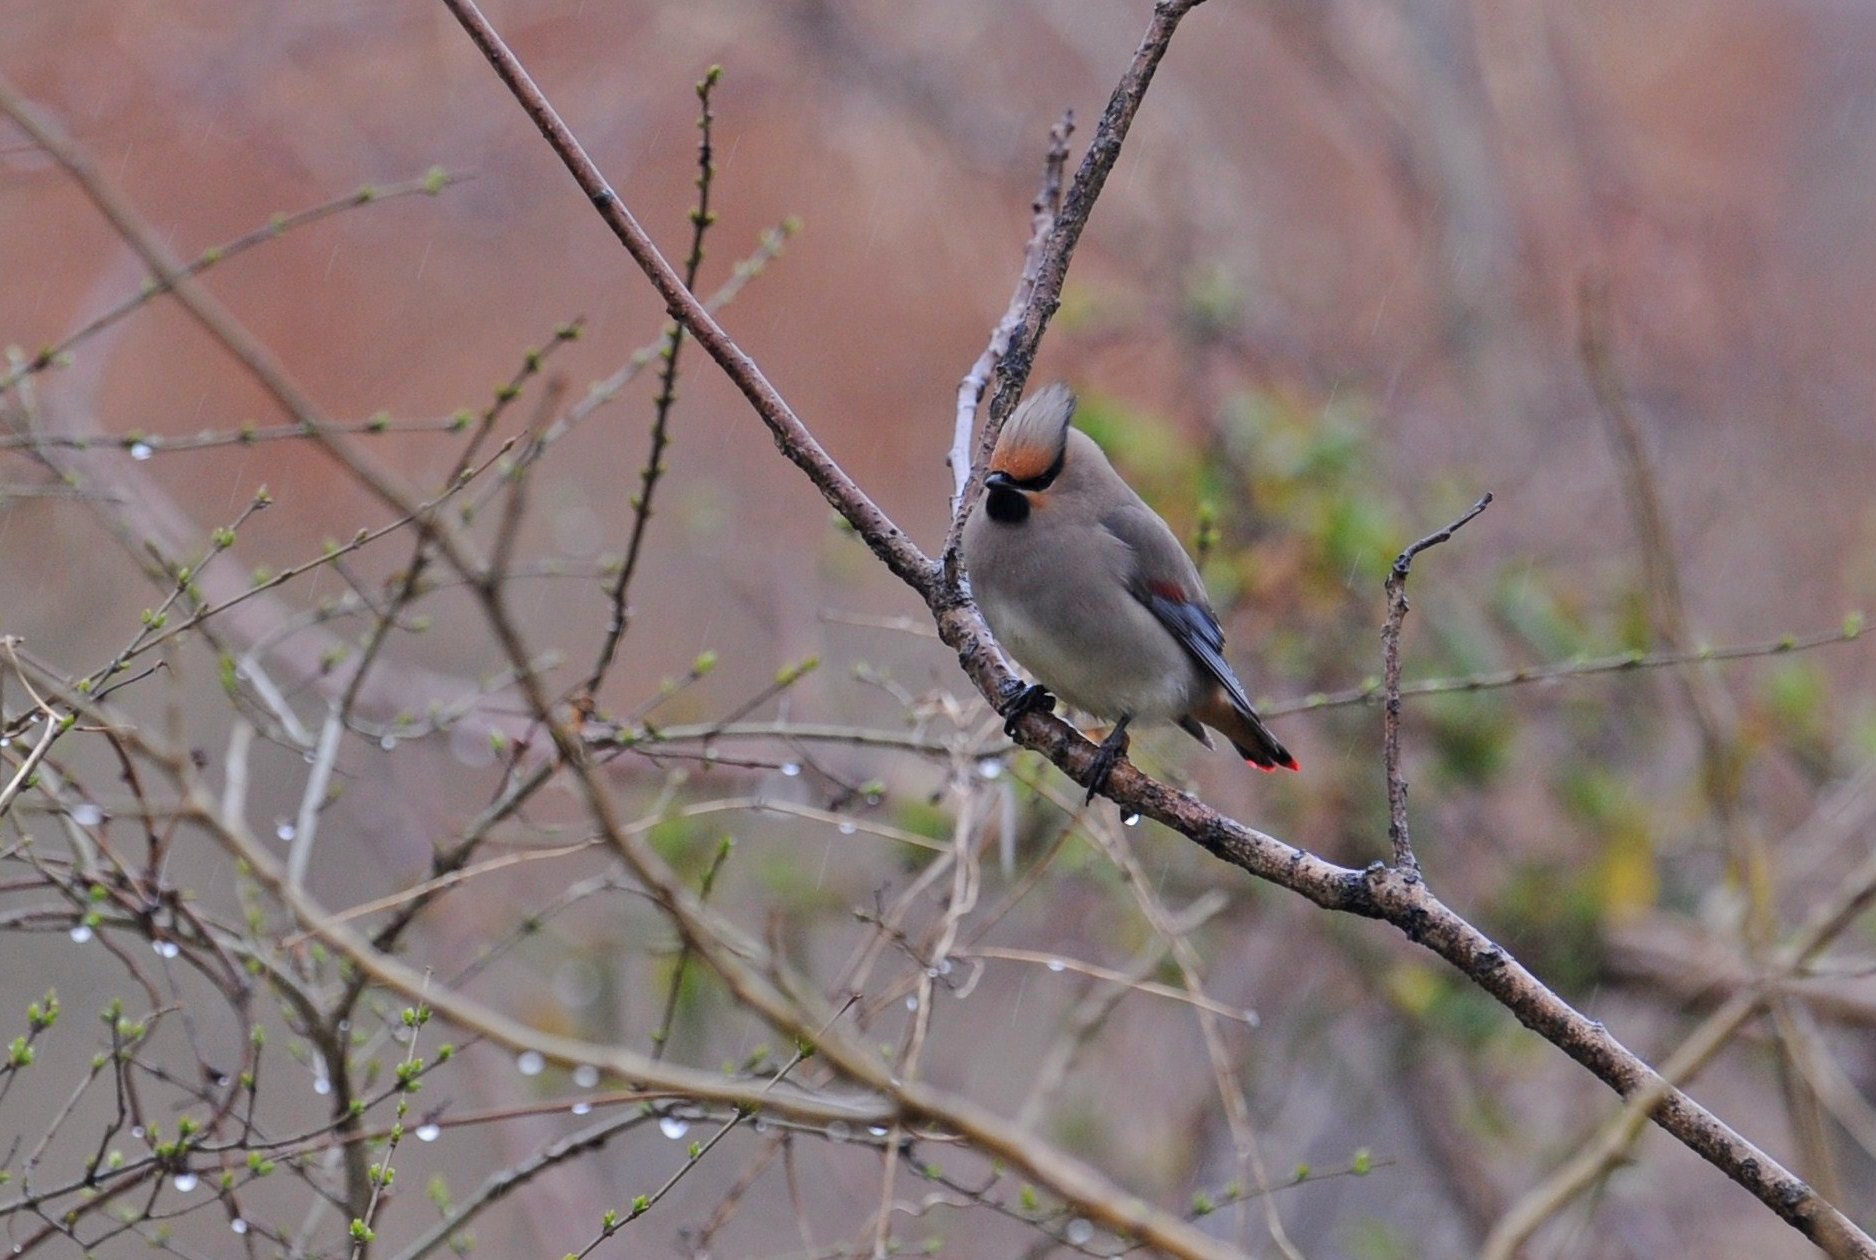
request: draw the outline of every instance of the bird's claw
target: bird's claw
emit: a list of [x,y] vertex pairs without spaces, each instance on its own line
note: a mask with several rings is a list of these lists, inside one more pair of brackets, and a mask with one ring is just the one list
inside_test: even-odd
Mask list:
[[1092,803],[1093,799],[1105,786],[1115,765],[1124,757],[1129,745],[1126,721],[1121,721],[1110,733],[1097,748],[1088,773],[1087,790],[1084,805]]
[[1028,684],[1013,692],[997,711],[1005,719],[1004,732],[1007,738],[1015,739],[1017,725],[1021,718],[1032,712],[1053,713],[1056,703],[1055,697],[1039,684]]

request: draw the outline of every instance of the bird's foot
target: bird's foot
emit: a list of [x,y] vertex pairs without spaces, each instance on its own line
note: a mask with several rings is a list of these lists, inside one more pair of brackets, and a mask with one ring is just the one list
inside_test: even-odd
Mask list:
[[1011,691],[998,709],[998,714],[1005,719],[1004,730],[1006,736],[1014,740],[1016,726],[1022,717],[1032,712],[1053,713],[1056,703],[1055,697],[1039,684],[1030,684],[1025,686],[1019,685]]
[[1115,765],[1125,756],[1130,743],[1127,728],[1130,718],[1123,716],[1098,747],[1090,768],[1087,781],[1087,793],[1084,804],[1091,803],[1094,798],[1104,787]]

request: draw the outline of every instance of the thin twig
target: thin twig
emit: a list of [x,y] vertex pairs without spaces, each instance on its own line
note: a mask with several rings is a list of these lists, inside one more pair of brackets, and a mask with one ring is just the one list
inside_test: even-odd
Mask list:
[[286,873],[290,887],[303,887],[310,860],[321,812],[325,805],[330,781],[344,727],[339,707],[334,704],[321,731],[300,803]]
[[[695,955],[687,941],[680,945],[659,1022],[652,1034],[652,1057],[654,1061],[662,1060],[666,1054],[687,970]],[[699,902],[708,902],[718,876],[734,849],[734,840],[726,835],[720,842],[699,883]]]
[[[355,208],[416,194],[435,195],[469,177],[433,168],[422,177],[386,185],[366,185],[344,195],[290,214],[276,214],[264,225],[220,245],[205,250],[181,270],[191,277],[297,228]],[[71,347],[105,329],[168,290],[169,283],[153,279],[135,295],[125,299],[51,345],[46,346],[0,378],[0,395],[12,389],[22,378],[55,365]],[[255,440],[254,435],[237,435],[236,440]],[[0,444],[12,444],[1,438]]]
[[1400,635],[1409,608],[1405,588],[1413,559],[1420,553],[1451,538],[1453,534],[1485,510],[1494,497],[1488,492],[1466,513],[1446,527],[1413,543],[1396,558],[1384,583],[1389,611],[1381,634],[1384,660],[1383,743],[1389,818],[1389,834],[1394,865],[1411,877],[1418,877],[1418,863],[1412,851],[1407,818],[1408,785],[1400,769],[1401,660]]
[[490,1175],[477,1190],[399,1252],[394,1260],[419,1260],[450,1240],[486,1208],[558,1164],[603,1148],[614,1137],[655,1120],[653,1112],[635,1111],[627,1115],[609,1117],[553,1141],[524,1160]]
[[[1024,264],[1010,303],[984,350],[960,383],[957,395],[953,440],[947,459],[953,478],[952,535],[960,531],[966,488],[971,476],[971,439],[982,397],[1022,321],[1034,293],[1044,254],[1061,205],[1063,175],[1068,154],[1068,141],[1074,129],[1074,114],[1070,109],[1051,130],[1041,186],[1032,204],[1032,230],[1024,255]],[[956,537],[947,541],[946,555],[955,550]]]
[[[1630,651],[1600,657],[1533,666],[1522,666],[1459,677],[1427,679],[1404,683],[1399,692],[1404,697],[1483,691],[1596,675],[1750,659],[1809,651],[1816,648],[1859,641],[1866,629],[1862,613],[1850,613],[1838,629],[1745,644],[1652,653]],[[1382,681],[1376,677],[1359,687],[1287,701],[1262,699],[1255,706],[1269,717],[1370,703],[1383,693]]]
[[1132,977],[1131,972],[1124,972],[1056,954],[1005,947],[980,947],[954,950],[953,957],[964,959],[991,959],[1044,965],[1051,972],[1071,972],[1140,992],[1207,1009],[1224,1018],[1253,1027],[1260,1023],[1256,1011],[1237,1007],[1163,983]]
[[37,742],[23,759],[14,774],[0,791],[0,818],[6,815],[22,788],[30,783],[39,765],[49,752],[53,743],[65,729],[60,718],[48,708],[44,716],[45,728]]
[[[605,635],[594,666],[579,690],[590,702],[612,665],[622,639],[630,624],[628,596],[637,568],[652,511],[653,495],[664,470],[670,415],[675,402],[680,355],[685,338],[684,324],[674,323],[667,328],[660,352],[662,365],[647,458],[641,473],[639,492],[632,499],[633,521],[623,561],[607,594],[610,613]],[[712,127],[714,120],[710,97],[722,74],[721,66],[712,66],[694,88],[699,99],[697,201],[689,215],[692,228],[690,248],[684,264],[683,284],[686,291],[694,295],[707,232],[716,220],[709,203],[715,172]]]

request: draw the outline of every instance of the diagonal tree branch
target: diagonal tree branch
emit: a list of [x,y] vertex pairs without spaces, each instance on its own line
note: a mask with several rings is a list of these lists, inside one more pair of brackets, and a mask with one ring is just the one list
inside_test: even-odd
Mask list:
[[908,537],[839,467],[749,356],[730,337],[657,248],[517,58],[472,0],[443,0],[530,117],[581,189],[665,302],[667,311],[732,380],[767,426],[783,454],[804,471],[815,486],[893,573],[923,595],[933,587],[937,576],[933,563]]

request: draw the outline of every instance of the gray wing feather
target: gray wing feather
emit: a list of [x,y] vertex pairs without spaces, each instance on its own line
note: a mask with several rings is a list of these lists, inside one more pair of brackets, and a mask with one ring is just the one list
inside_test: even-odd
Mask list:
[[1131,547],[1135,563],[1128,582],[1130,591],[1170,631],[1195,662],[1220,685],[1234,706],[1249,712],[1251,703],[1223,654],[1224,635],[1204,591],[1195,566],[1166,523],[1138,499],[1104,516],[1102,526]]

